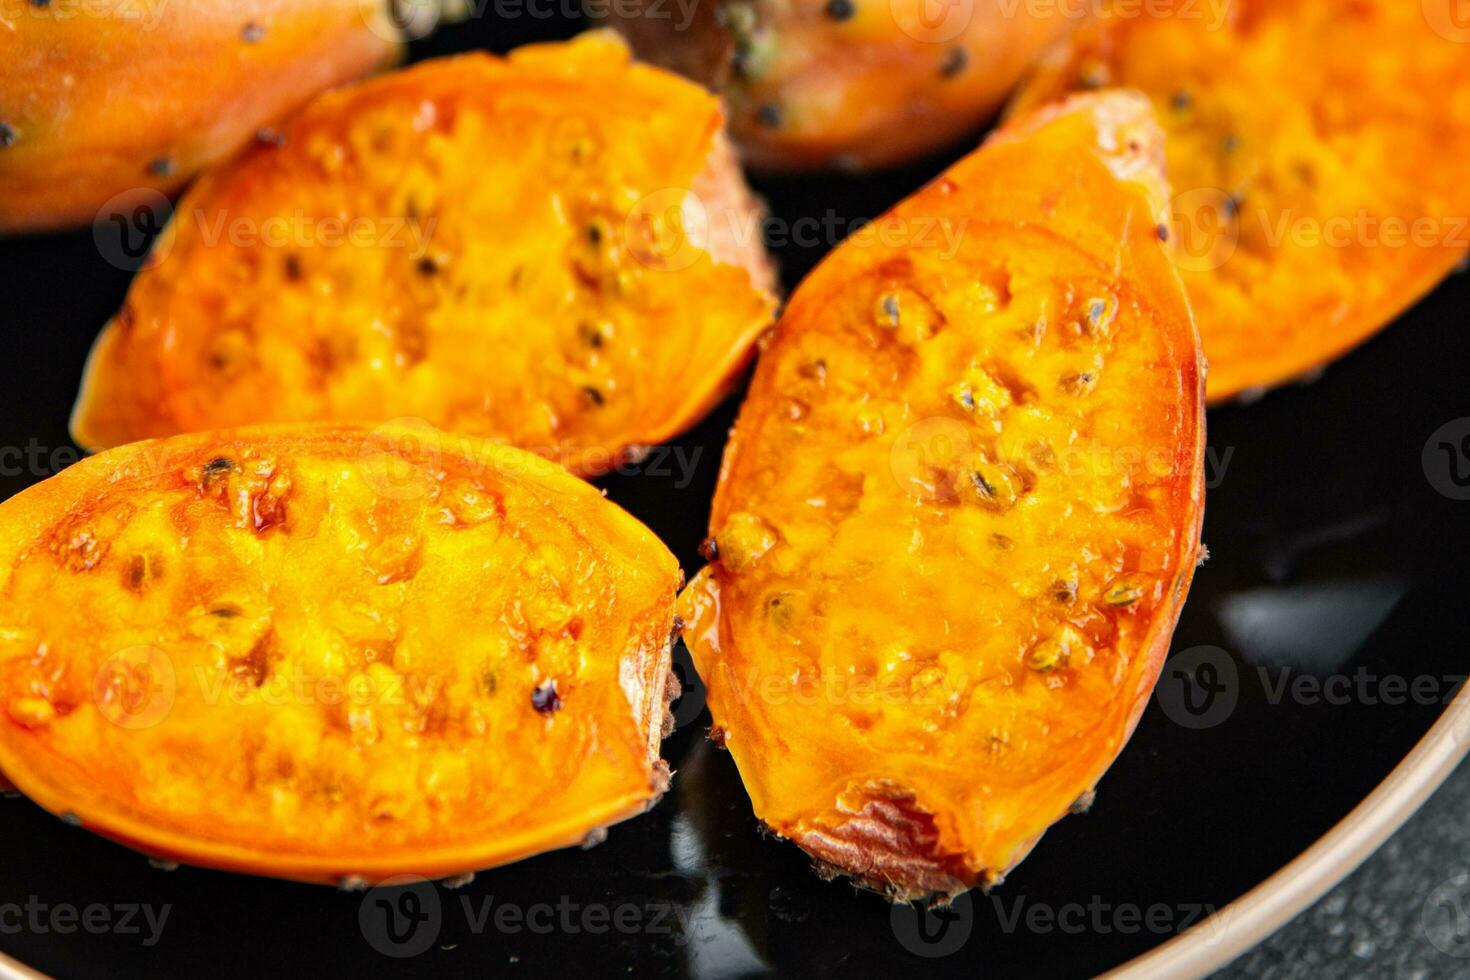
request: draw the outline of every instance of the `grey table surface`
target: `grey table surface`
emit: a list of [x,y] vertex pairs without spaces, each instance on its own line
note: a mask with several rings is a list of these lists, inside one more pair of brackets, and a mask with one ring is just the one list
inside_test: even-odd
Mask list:
[[1216,976],[1222,978],[1392,977],[1397,978],[1470,977],[1470,819],[1470,764],[1462,764],[1414,817],[1362,866],[1304,913]]

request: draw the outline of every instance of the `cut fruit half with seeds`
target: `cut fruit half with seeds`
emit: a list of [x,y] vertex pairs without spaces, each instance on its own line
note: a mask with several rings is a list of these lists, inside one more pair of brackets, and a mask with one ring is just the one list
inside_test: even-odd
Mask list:
[[0,770],[39,805],[161,860],[316,882],[377,882],[396,875],[450,876],[577,844],[597,829],[642,812],[665,790],[669,773],[658,753],[670,698],[670,639],[680,573],[674,558],[649,530],[562,468],[525,451],[422,427],[297,425],[221,431],[137,443],[90,457],[0,505]]
[[663,71],[635,64],[616,37],[604,31],[564,43],[525,47],[504,58],[479,53],[434,61],[323,95],[281,127],[284,145],[262,144],[194,186],[92,353],[72,425],[77,441],[95,448],[151,436],[262,422],[411,419],[528,448],[589,476],[614,468],[697,421],[727,391],[773,313],[772,276],[762,248],[759,212],[722,137],[720,105],[707,91]]
[[999,880],[1052,824],[1088,795],[1127,741],[1155,683],[1196,564],[1203,505],[1203,376],[1197,339],[1180,281],[1154,230],[1168,197],[1159,169],[1160,132],[1142,96],[1081,97],[1009,128],[829,256],[796,291],[761,359],[727,451],[711,518],[710,561],[681,596],[681,616],[713,713],[762,821],[823,864],[897,900],[942,898]]
[[1018,97],[1012,111],[1023,114],[1071,92],[1103,85],[1130,87],[1148,94],[1166,131],[1168,171],[1173,187],[1171,246],[1192,304],[1209,364],[1208,398],[1215,403],[1313,374],[1391,322],[1461,264],[1470,248],[1470,189],[1461,164],[1470,154],[1470,35],[1457,0],[1236,0],[1209,15],[1195,0],[1167,0],[1147,17],[1114,17],[1080,30],[1051,54]]

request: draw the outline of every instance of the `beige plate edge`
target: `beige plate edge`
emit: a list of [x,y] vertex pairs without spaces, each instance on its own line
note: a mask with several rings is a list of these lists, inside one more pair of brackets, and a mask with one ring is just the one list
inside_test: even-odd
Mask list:
[[1233,961],[1270,936],[1350,874],[1411,817],[1453,771],[1470,749],[1470,693],[1463,687],[1435,724],[1384,780],[1335,827],[1280,870],[1216,914],[1173,939],[1105,975],[1113,980],[1140,980],[1157,977],[1203,977]]

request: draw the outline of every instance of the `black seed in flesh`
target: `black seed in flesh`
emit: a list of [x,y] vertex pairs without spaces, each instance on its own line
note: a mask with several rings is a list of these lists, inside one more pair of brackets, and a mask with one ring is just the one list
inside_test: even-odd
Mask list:
[[536,687],[531,694],[531,702],[534,709],[544,715],[550,715],[560,710],[562,702],[554,679],[549,679]]
[[969,57],[967,50],[961,47],[956,47],[950,51],[940,68],[940,75],[944,78],[953,78],[961,74],[968,65]]
[[854,18],[856,11],[856,7],[852,0],[828,0],[825,9],[827,16],[835,21],[844,22]]

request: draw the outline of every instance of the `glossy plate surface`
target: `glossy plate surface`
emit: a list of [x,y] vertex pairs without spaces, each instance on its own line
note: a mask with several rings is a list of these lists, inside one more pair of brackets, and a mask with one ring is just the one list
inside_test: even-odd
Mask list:
[[[1196,578],[1159,692],[1087,815],[1063,820],[997,891],[971,897],[948,926],[814,877],[796,847],[760,837],[731,760],[704,740],[703,690],[693,682],[663,753],[677,771],[672,791],[652,813],[618,827],[593,851],[553,853],[483,875],[457,891],[429,885],[366,895],[189,869],[158,871],[137,855],[65,824],[21,799],[0,799],[0,951],[51,975],[167,976],[348,971],[411,975],[893,976],[921,969],[940,976],[1076,977],[1107,971],[1159,948],[1189,924],[1212,930],[1170,965],[1193,973],[1218,961],[1256,920],[1231,915],[1200,922],[1275,874],[1345,818],[1432,728],[1467,669],[1463,640],[1464,550],[1470,515],[1470,398],[1462,366],[1470,362],[1470,278],[1454,277],[1407,316],[1309,385],[1284,388],[1255,404],[1211,411],[1205,539],[1214,555]],[[129,279],[116,230],[0,241],[6,299],[0,322],[8,354],[0,368],[0,491],[7,496],[77,458],[64,428],[84,357],[96,330],[118,306]],[[842,236],[939,172],[943,159],[870,178],[815,177],[757,184],[777,216],[768,229],[788,289]],[[601,480],[611,496],[649,524],[693,572],[733,401],[685,437],[655,451],[638,469]],[[571,34],[577,25],[528,4],[514,19],[483,17],[415,46],[415,57]],[[1400,810],[1465,746],[1462,725],[1415,762]],[[1347,867],[1324,859],[1302,880],[1325,887]],[[1264,910],[1268,929],[1294,910],[1280,901]],[[1402,818],[1389,806],[1368,827],[1384,831]]]

